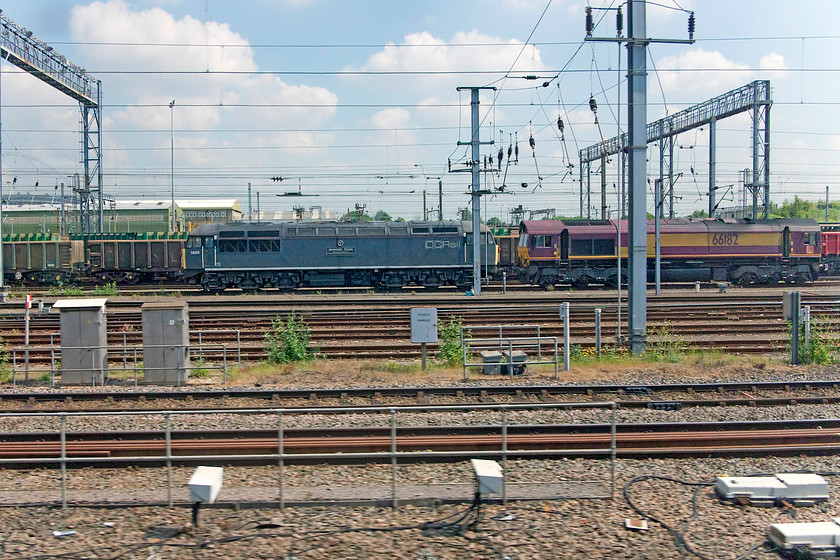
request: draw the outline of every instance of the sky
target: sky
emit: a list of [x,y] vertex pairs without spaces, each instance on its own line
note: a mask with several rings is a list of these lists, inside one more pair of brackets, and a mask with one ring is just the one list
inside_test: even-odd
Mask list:
[[[316,206],[342,214],[362,204],[369,215],[381,210],[408,219],[422,219],[424,189],[428,216],[437,219],[442,185],[444,219],[455,219],[459,209],[470,207],[470,174],[463,172],[470,157],[470,87],[483,87],[479,113],[483,159],[518,144],[519,162],[504,161],[498,173],[482,173],[482,215],[508,221],[512,207],[576,217],[580,210],[579,150],[627,130],[626,48],[616,43],[585,42],[585,5],[594,7],[595,37],[616,36],[615,13],[619,0],[483,0],[404,2],[377,0],[7,0],[0,5],[5,15],[102,82],[103,192],[119,199],[169,199],[173,179],[176,198],[237,198],[247,212],[249,182],[262,211]],[[770,199],[777,204],[798,196],[811,200],[840,200],[840,137],[839,92],[840,2],[819,0],[803,5],[785,0],[656,0],[647,6],[647,36],[656,39],[687,39],[688,10],[696,14],[695,44],[651,43],[648,55],[648,121],[654,121],[758,79],[770,81],[773,103],[770,113]],[[0,107],[4,192],[50,194],[71,175],[81,172],[79,103],[5,62],[1,62]],[[751,118],[744,113],[717,123],[717,177],[719,210],[741,204],[741,170],[751,167]],[[708,209],[708,126],[679,135],[675,146],[676,215]],[[618,157],[607,163],[608,210],[616,217]],[[658,148],[648,146],[649,209],[659,165]],[[592,176],[592,217],[598,216],[600,176]],[[589,108],[590,96],[597,101],[600,131]],[[562,138],[556,123],[559,116],[565,121]]]

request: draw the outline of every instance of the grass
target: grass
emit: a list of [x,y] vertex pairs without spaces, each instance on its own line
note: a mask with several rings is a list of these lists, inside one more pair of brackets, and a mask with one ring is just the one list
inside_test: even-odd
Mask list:
[[[363,387],[412,385],[456,385],[463,382],[462,366],[445,366],[430,362],[426,371],[421,371],[420,360],[330,360],[317,358],[306,362],[273,365],[265,363],[235,365],[228,369],[227,384],[233,386],[262,386],[303,387],[330,386]],[[709,381],[741,377],[759,372],[780,376],[806,373],[810,367],[819,372],[819,366],[789,366],[786,357],[773,358],[765,356],[733,356],[718,352],[685,352],[679,362],[652,362],[646,359],[628,355],[605,346],[600,360],[592,353],[584,352],[572,359],[571,371],[562,371],[562,361],[559,366],[559,381],[570,383],[638,383],[640,373],[653,374],[664,382],[669,379]],[[551,382],[554,377],[554,365],[529,365],[527,378],[514,377],[513,384]],[[507,376],[486,376],[469,368],[468,379],[493,384],[502,384],[511,382]],[[129,381],[133,379],[134,371],[121,371],[115,368],[109,372],[109,378]],[[207,367],[208,378],[221,384],[221,373]],[[200,371],[205,365],[195,361],[200,368],[191,372],[192,378],[205,379]],[[137,375],[142,379],[142,361]]]
[[[463,382],[462,366],[447,366],[430,362],[426,371],[420,370],[420,360],[394,361],[314,359],[308,362],[293,364],[245,364],[229,368],[228,385],[248,385],[296,387],[332,386],[362,387],[402,385],[454,385]],[[559,366],[559,377],[562,382],[592,383],[633,382],[639,372],[654,373],[658,378],[710,380],[740,377],[757,371],[782,375],[786,372],[803,373],[803,368],[793,369],[781,358],[775,359],[763,356],[733,356],[718,352],[685,352],[679,362],[653,362],[647,359],[610,351],[608,346],[601,358],[585,354],[573,359],[570,372],[563,371],[561,362]],[[554,365],[529,365],[527,378],[515,377],[513,383],[537,383],[551,381],[554,376]],[[487,376],[478,372],[478,368],[468,368],[468,379],[490,383],[510,383],[507,376]]]

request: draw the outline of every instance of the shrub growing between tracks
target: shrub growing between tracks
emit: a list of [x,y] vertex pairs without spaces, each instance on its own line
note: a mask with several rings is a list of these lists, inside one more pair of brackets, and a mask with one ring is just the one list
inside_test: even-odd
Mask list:
[[11,381],[11,370],[9,366],[9,352],[5,349],[4,344],[2,337],[0,337],[0,382],[4,383]]
[[314,356],[314,350],[309,348],[311,333],[310,328],[303,319],[297,319],[293,311],[286,320],[279,316],[275,317],[265,335],[265,349],[267,362],[273,364],[297,362],[311,360]]
[[688,349],[688,343],[684,340],[669,331],[667,323],[658,328],[651,329],[648,336],[647,348],[645,358],[651,361],[658,362],[677,363],[681,361]]
[[[463,365],[463,357],[461,337],[462,319],[451,318],[448,323],[441,320],[438,321],[438,350],[436,358],[438,362],[450,366]],[[472,335],[466,330],[463,335],[468,338]],[[469,355],[469,347],[467,347],[467,355]]]
[[[808,364],[827,365],[836,363],[837,360],[834,351],[835,346],[832,340],[833,329],[827,317],[812,317],[811,321],[808,346],[805,345],[805,330],[804,325],[800,325],[799,334],[799,362],[803,364]],[[792,324],[788,322],[788,327],[789,337],[792,337]]]
[[119,295],[119,290],[116,285],[116,282],[111,282],[100,286],[96,286],[91,293],[92,295],[105,296],[114,296]]

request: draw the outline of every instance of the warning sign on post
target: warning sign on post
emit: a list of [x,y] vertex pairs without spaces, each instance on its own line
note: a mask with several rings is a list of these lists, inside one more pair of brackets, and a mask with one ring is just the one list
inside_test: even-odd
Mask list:
[[437,323],[437,309],[432,307],[416,307],[410,309],[411,325],[411,341],[414,343],[436,343],[438,340]]

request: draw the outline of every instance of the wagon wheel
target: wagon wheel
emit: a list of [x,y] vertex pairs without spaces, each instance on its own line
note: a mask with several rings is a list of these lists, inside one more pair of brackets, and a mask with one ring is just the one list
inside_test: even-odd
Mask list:
[[775,285],[779,283],[780,282],[782,277],[780,272],[773,272],[767,279],[767,283],[771,285]]
[[572,286],[578,289],[582,289],[588,287],[590,280],[590,276],[583,275],[572,281]]
[[[616,275],[613,275],[606,279],[605,285],[609,288],[613,289],[617,288],[616,279]],[[622,273],[621,278],[621,282],[622,286],[627,286],[628,279],[626,274]]]
[[742,287],[746,287],[754,283],[759,282],[756,274],[750,272],[746,272],[739,276],[737,280],[737,284]]

